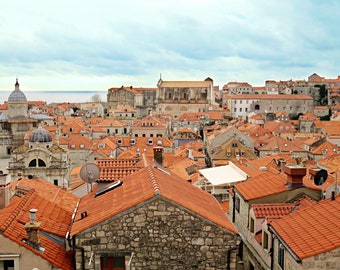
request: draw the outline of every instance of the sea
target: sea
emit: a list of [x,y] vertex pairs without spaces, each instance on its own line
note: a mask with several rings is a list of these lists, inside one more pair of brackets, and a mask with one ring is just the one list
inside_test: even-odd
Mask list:
[[[102,102],[107,102],[107,91],[99,90],[57,90],[35,91],[27,91],[23,91],[28,101],[44,101],[48,104],[65,102],[76,103],[90,102],[92,97],[98,94]],[[7,101],[9,96],[13,91],[13,90],[9,91],[0,91],[0,105]]]

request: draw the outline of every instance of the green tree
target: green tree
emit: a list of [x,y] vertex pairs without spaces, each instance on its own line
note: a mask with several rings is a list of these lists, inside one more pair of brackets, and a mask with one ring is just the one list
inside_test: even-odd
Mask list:
[[323,85],[315,85],[316,89],[317,87],[319,91],[319,99],[317,101],[318,105],[324,106],[328,105],[328,91],[325,84],[321,84]]

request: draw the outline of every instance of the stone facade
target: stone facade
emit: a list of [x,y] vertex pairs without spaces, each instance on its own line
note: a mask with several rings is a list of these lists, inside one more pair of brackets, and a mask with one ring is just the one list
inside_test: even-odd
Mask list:
[[76,245],[84,248],[85,261],[82,261],[81,251],[76,252],[76,268],[81,269],[82,265],[87,269],[100,269],[101,257],[124,257],[126,269],[211,269],[226,269],[227,265],[232,269],[236,269],[236,250],[231,248],[236,247],[236,236],[232,233],[221,227],[161,197],[155,197],[136,208],[132,208],[102,223],[74,236]]
[[207,112],[211,106],[213,99],[212,95],[213,91],[213,81],[208,77],[205,81],[163,81],[161,78],[157,84],[158,88],[156,98],[156,113],[163,113],[170,114],[173,116],[179,116],[186,112]]

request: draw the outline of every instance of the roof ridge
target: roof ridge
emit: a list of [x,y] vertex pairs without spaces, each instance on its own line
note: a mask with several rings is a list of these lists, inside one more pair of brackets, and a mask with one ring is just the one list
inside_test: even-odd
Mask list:
[[148,166],[147,168],[147,172],[149,177],[148,177],[152,185],[154,190],[154,194],[156,195],[160,195],[161,193],[160,188],[157,182],[151,166]]

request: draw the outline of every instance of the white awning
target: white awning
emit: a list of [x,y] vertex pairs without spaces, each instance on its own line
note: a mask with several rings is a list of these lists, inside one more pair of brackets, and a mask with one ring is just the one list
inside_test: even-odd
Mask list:
[[246,180],[248,177],[248,175],[231,162],[229,160],[229,164],[224,166],[221,166],[199,170],[199,171],[213,186],[226,185]]

